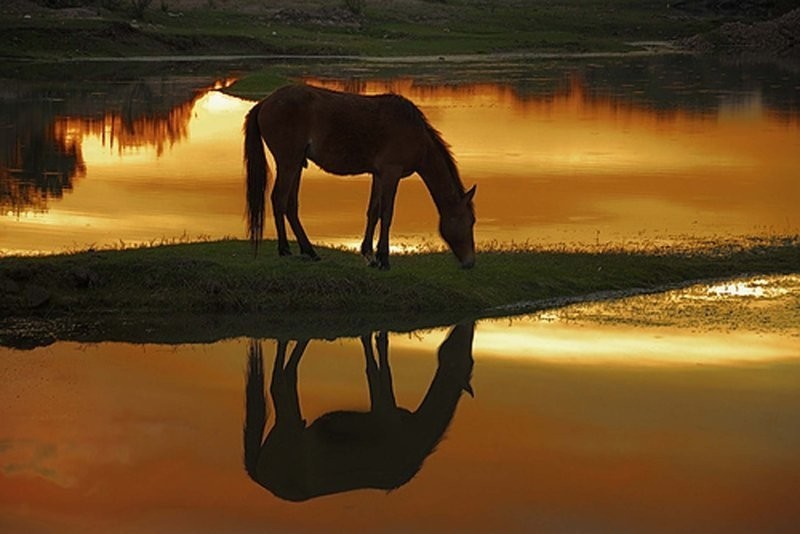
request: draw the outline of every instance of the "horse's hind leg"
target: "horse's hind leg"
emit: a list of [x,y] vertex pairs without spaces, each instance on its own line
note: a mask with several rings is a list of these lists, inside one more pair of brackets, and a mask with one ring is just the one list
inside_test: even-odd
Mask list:
[[291,254],[287,237],[285,220],[291,188],[291,180],[284,165],[279,165],[276,180],[271,195],[271,200],[276,231],[278,242],[278,254],[281,256],[286,256]]
[[302,418],[300,408],[297,384],[297,367],[308,343],[308,340],[298,340],[292,351],[288,361],[285,365],[288,342],[280,339],[277,344],[275,360],[273,366],[273,373],[270,385],[270,391],[275,409],[277,422],[290,421],[300,422]]
[[287,218],[295,235],[298,242],[301,254],[305,254],[314,261],[320,259],[313,247],[299,219],[299,188],[302,169],[297,174],[293,182],[288,199],[287,214]]
[[300,177],[302,170],[302,159],[298,159],[296,163],[287,164],[279,162],[277,174],[271,197],[278,241],[278,251],[280,256],[291,255],[286,230],[286,221],[287,219],[297,239],[301,253],[305,254],[314,259],[318,258],[299,220],[299,208],[298,201]]

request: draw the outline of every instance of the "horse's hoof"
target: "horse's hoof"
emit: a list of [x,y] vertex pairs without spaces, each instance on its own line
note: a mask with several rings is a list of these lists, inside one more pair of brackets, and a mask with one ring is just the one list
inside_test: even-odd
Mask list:
[[369,268],[375,268],[379,266],[380,264],[376,257],[372,254],[366,255],[368,254],[364,254],[363,256]]
[[378,266],[379,270],[386,271],[390,270],[390,266],[388,262],[386,263],[379,263]]
[[310,261],[316,262],[321,260],[321,257],[319,256],[315,253],[311,254],[304,254],[304,258],[305,258]]
[[291,251],[287,249],[283,250],[279,250],[277,254],[281,257],[285,257],[290,256],[292,255]]

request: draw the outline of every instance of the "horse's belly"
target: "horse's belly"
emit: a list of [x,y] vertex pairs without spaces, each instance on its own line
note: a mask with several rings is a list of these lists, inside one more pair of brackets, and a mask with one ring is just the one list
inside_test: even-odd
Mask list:
[[374,171],[373,159],[363,150],[356,147],[336,146],[328,147],[325,151],[315,150],[313,143],[309,145],[308,154],[308,158],[326,172],[339,175],[349,175],[366,173],[370,173]]

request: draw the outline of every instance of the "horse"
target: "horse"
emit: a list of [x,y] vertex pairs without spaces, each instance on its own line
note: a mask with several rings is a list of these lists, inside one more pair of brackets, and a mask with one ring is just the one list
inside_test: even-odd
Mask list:
[[[282,256],[291,254],[287,238],[286,220],[296,237],[301,254],[315,260],[319,259],[300,221],[298,197],[302,169],[311,161],[327,172],[338,175],[372,174],[372,181],[366,219],[366,228],[360,250],[370,266],[389,270],[389,233],[399,181],[416,172],[423,180],[439,213],[439,232],[463,268],[470,268],[475,264],[474,228],[475,220],[473,201],[476,185],[465,191],[449,146],[420,110],[406,98],[393,94],[367,96],[330,90],[306,85],[289,85],[278,89],[249,109],[244,124],[244,157],[246,173],[247,222],[249,239],[256,253],[263,236],[266,194],[269,169],[264,148],[265,142],[275,160],[278,173],[270,196],[278,242],[278,253]],[[380,229],[376,256],[373,246],[374,232],[380,220]]]
[[298,340],[286,362],[287,341],[278,341],[270,386],[275,413],[275,422],[265,438],[266,406],[262,352],[259,342],[250,342],[246,386],[246,410],[244,432],[244,467],[250,478],[279,498],[296,502],[357,489],[393,490],[410,481],[441,440],[453,417],[463,391],[474,395],[470,382],[473,367],[472,350],[474,323],[456,325],[438,350],[438,368],[423,401],[413,413],[396,405],[388,357],[388,339],[385,331],[376,335],[377,363],[372,346],[372,335],[362,336],[370,401],[370,412],[342,411],[327,412],[307,426],[302,416],[298,395],[297,368],[308,342]]

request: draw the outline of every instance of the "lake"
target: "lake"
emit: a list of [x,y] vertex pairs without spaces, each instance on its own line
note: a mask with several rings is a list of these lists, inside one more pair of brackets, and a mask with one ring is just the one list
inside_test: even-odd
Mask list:
[[[578,305],[536,315],[409,333],[366,334],[368,342],[351,338],[304,341],[230,339],[211,344],[177,345],[60,342],[26,352],[0,348],[2,434],[0,438],[0,521],[6,531],[310,531],[323,529],[517,531],[791,531],[800,517],[796,502],[800,468],[800,279],[797,275],[708,285],[606,303]],[[271,432],[278,419],[282,430],[269,435],[261,452],[262,429]],[[253,475],[244,468],[250,455]]]
[[[230,338],[207,344],[55,343],[25,351],[0,346],[0,528],[5,531],[313,531],[322,529],[520,531],[791,531],[800,520],[795,498],[800,487],[800,276],[793,275],[706,282],[680,289],[415,332],[364,332],[362,337],[302,340]],[[790,66],[664,55],[368,61],[277,59],[258,63],[265,72],[322,86],[371,93],[395,91],[415,101],[450,144],[466,185],[478,184],[476,237],[479,247],[652,250],[739,244],[799,233],[800,73]],[[11,64],[0,82],[0,254],[33,254],[245,235],[241,119],[261,94],[230,96],[250,63],[234,59],[226,62]],[[304,173],[300,211],[312,241],[355,249],[360,242],[369,188],[368,177],[330,177],[312,166]],[[412,177],[401,184],[392,232],[397,252],[440,246],[433,204],[419,179]]]
[[[678,244],[682,246],[763,236],[797,234],[800,228],[796,207],[800,194],[797,169],[800,139],[798,116],[800,74],[773,66],[717,63],[680,55],[575,59],[394,63],[268,64],[269,72],[323,86],[372,93],[395,91],[415,101],[451,145],[466,185],[478,184],[476,238],[479,245],[598,246],[632,248]],[[262,94],[250,100],[228,96],[223,90],[236,76],[235,66],[176,64],[69,64],[69,82],[44,80],[39,70],[21,68],[20,79],[2,80],[0,207],[0,252],[7,254],[65,251],[190,239],[244,236],[242,116]],[[301,215],[312,241],[355,248],[361,239],[369,189],[369,177],[332,177],[311,166],[304,174],[301,190]],[[399,250],[440,245],[434,207],[420,179],[413,177],[401,182],[393,226],[393,246]],[[267,238],[275,235],[267,224]]]

